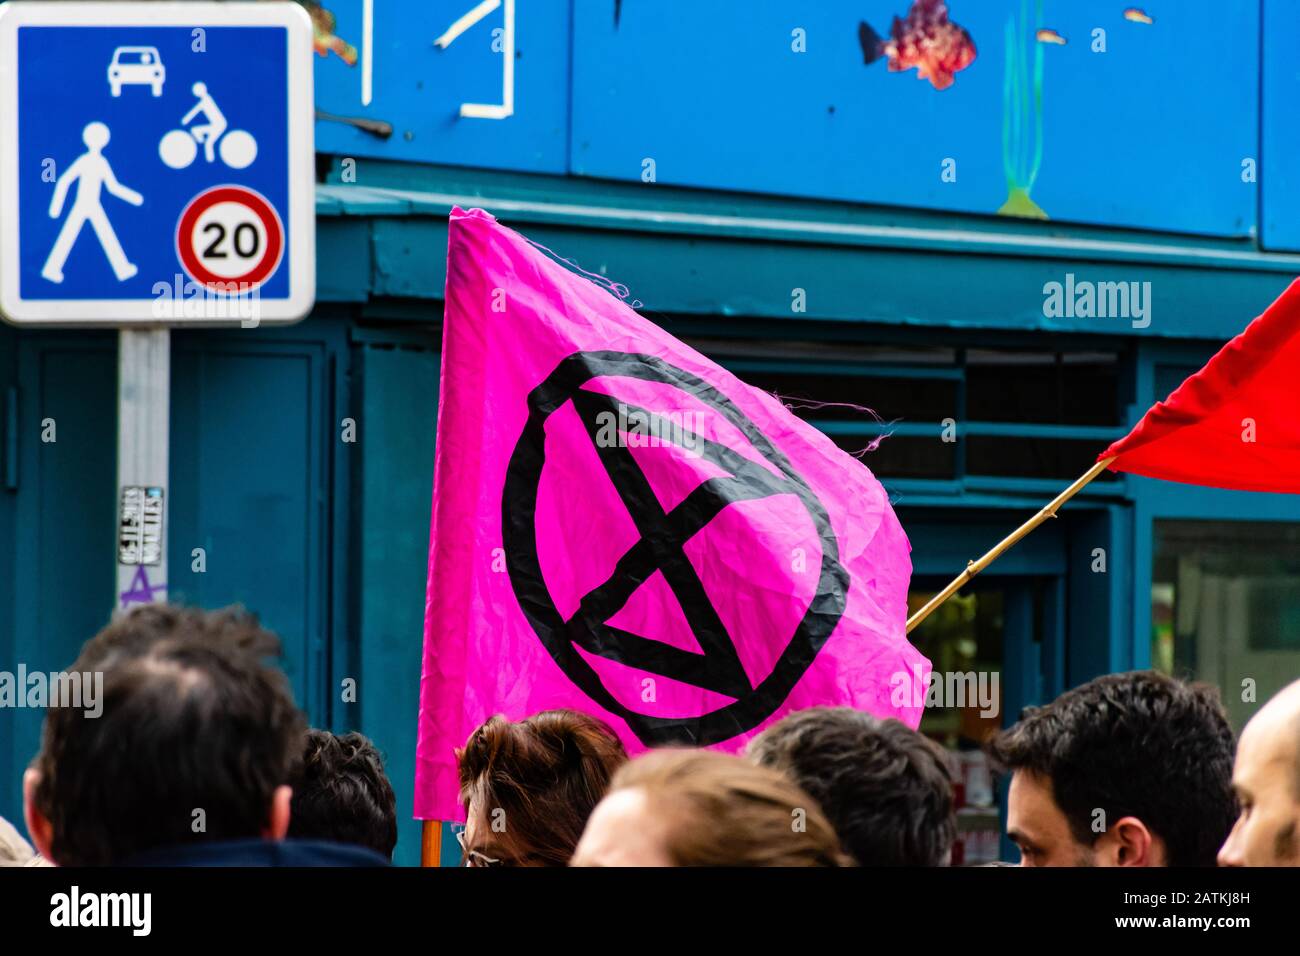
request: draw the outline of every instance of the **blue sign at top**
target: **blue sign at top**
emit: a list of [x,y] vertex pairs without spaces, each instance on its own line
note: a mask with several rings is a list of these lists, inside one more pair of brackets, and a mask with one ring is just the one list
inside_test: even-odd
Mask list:
[[314,297],[314,179],[310,19],[297,4],[138,3],[11,3],[0,7],[0,211],[0,312],[15,323],[140,323],[183,324],[233,320],[294,321],[307,313]]

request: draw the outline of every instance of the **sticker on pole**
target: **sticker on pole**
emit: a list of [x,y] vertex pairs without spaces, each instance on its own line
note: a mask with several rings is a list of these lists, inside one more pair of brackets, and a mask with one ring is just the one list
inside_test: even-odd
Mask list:
[[0,7],[0,128],[0,314],[16,324],[201,324],[298,321],[311,309],[315,287],[313,118],[311,20],[298,5],[196,2],[61,4],[16,1]]
[[157,566],[161,564],[164,489],[160,487],[148,486],[124,486],[121,490],[121,502],[119,522],[119,564],[128,566],[143,565]]

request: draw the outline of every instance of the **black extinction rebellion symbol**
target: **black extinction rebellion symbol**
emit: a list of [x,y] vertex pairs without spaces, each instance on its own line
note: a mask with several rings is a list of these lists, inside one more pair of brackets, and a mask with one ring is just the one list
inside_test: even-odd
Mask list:
[[[503,490],[503,543],[509,575],[519,606],[552,658],[583,693],[623,719],[646,746],[679,743],[703,746],[724,741],[756,727],[786,699],[837,625],[844,610],[849,581],[825,507],[782,452],[725,395],[700,378],[651,355],[594,350],[570,355],[528,396],[529,417],[510,460]],[[731,503],[789,494],[798,498],[814,523],[822,548],[821,574],[808,607],[768,676],[754,686],[742,666],[733,639],[745,635],[729,635],[682,546]],[[578,610],[567,620],[560,614],[543,578],[536,533],[536,509],[545,453],[545,426],[550,414],[572,401],[617,492],[637,528],[639,538],[617,562],[608,579],[581,598]],[[631,378],[673,386],[732,423],[779,475],[725,446],[697,436],[693,449],[726,474],[706,479],[672,509],[665,512],[628,448],[596,440],[598,416],[605,410],[617,413],[618,399],[582,387],[601,376]],[[665,718],[635,712],[615,698],[589,663],[577,652],[578,648],[640,670],[733,697],[735,701],[715,710],[690,717]],[[703,653],[689,651],[614,627],[606,623],[656,570],[663,573]],[[653,413],[623,402],[624,407],[647,416],[652,436],[670,433]]]

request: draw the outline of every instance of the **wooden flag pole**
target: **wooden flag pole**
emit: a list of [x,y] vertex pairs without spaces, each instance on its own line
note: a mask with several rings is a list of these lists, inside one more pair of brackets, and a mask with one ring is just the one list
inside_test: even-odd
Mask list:
[[441,821],[435,820],[423,820],[422,825],[421,867],[439,867],[441,854]]
[[907,620],[906,629],[909,633],[950,597],[959,590],[1003,553],[1048,519],[1055,517],[1058,509],[1109,466],[1115,459],[1110,457],[1099,461],[1029,520],[1023,524],[979,559],[968,563],[965,570]]

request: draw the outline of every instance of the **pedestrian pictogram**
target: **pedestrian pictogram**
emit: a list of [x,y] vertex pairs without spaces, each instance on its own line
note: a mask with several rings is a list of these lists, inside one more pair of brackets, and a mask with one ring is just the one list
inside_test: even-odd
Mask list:
[[47,280],[58,285],[64,281],[63,269],[71,249],[85,226],[90,225],[118,280],[123,281],[137,274],[138,268],[129,261],[115,233],[103,204],[105,193],[135,206],[143,205],[144,198],[140,193],[120,183],[103,151],[112,137],[109,128],[102,122],[91,122],[84,127],[82,139],[87,150],[71,163],[57,181],[49,209],[50,218],[61,218],[69,190],[75,190],[71,207],[40,274]]

